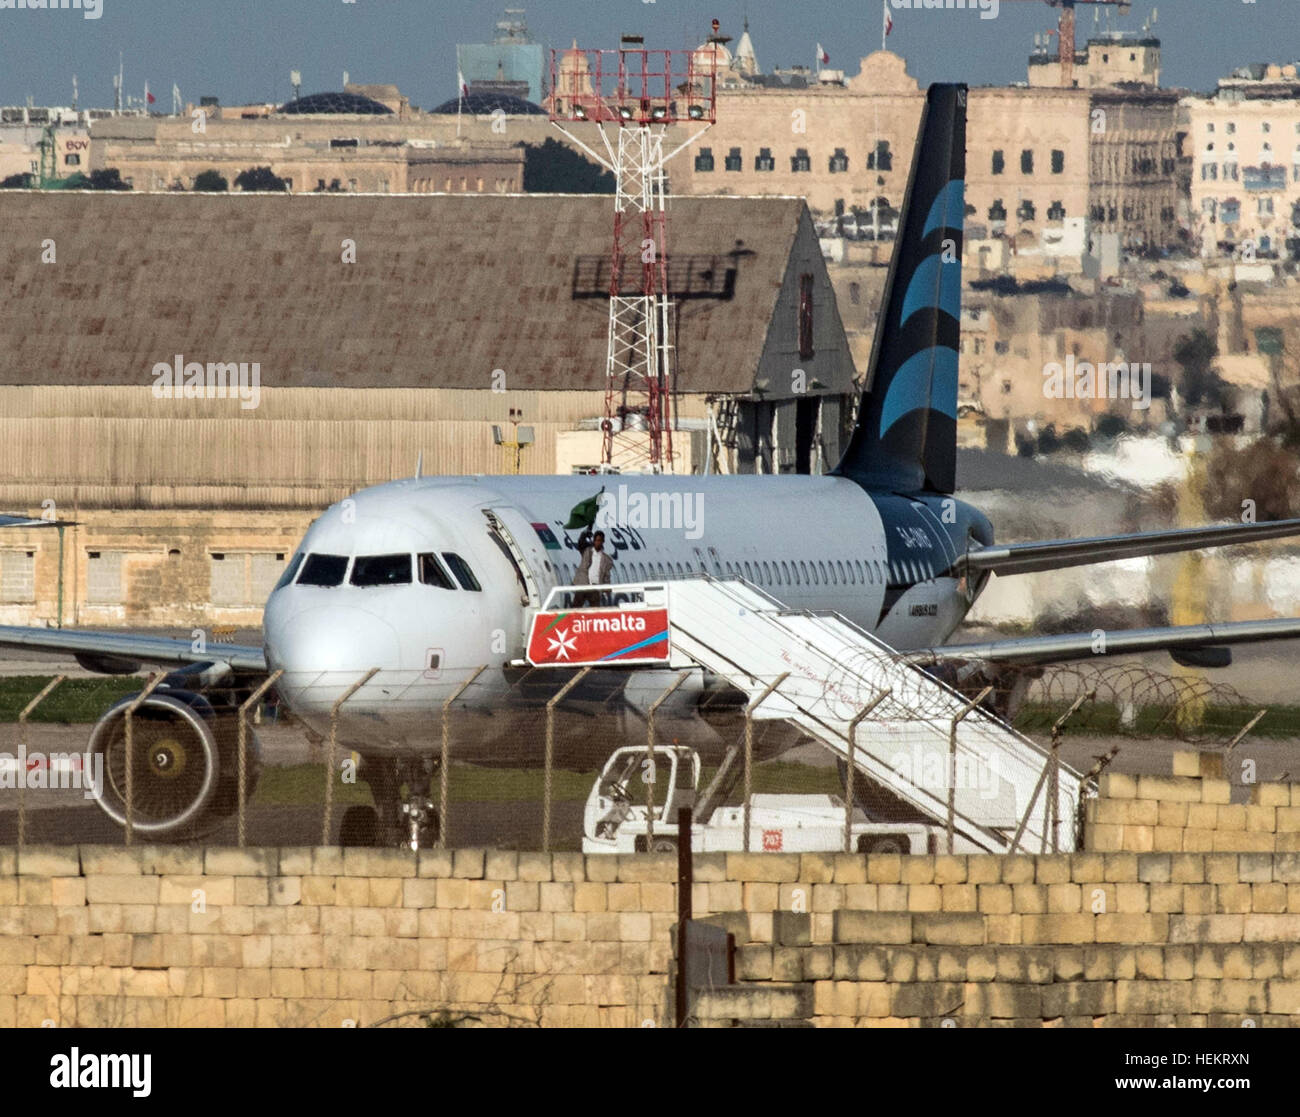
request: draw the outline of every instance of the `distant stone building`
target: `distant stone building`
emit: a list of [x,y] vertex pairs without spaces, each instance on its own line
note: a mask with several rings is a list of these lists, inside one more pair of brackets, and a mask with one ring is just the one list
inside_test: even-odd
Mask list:
[[1261,65],[1242,68],[1220,82],[1214,95],[1207,97],[1188,96],[1180,103],[1186,116],[1192,161],[1190,190],[1193,231],[1197,246],[1205,257],[1226,253],[1269,256],[1287,252],[1287,241],[1300,235],[1300,76],[1295,65]]
[[[1137,33],[1116,31],[1096,35],[1089,39],[1083,51],[1076,51],[1074,61],[1074,85],[1078,88],[1095,88],[1122,86],[1138,86],[1159,87],[1161,71],[1161,41],[1145,32]],[[1062,82],[1056,36],[1044,34],[1037,37],[1034,51],[1029,58],[1028,83],[1034,87],[1060,88]]]
[[[1108,84],[1099,80],[1071,90],[1035,85],[971,89],[968,122],[968,236],[1008,237],[1019,251],[1043,251],[1060,238],[1070,220],[1086,219],[1088,236],[1114,231],[1126,247],[1168,246],[1178,238],[1177,96],[1146,83]],[[813,211],[825,220],[853,212],[849,235],[889,239],[895,234],[925,95],[899,55],[879,51],[862,60],[858,75],[846,79],[838,70],[764,75],[751,72],[722,47],[717,47],[720,75],[716,125],[669,169],[673,191],[688,194],[791,194],[805,197]]]
[[[96,122],[91,133],[91,166],[116,168],[134,189],[147,191],[192,190],[196,176],[213,169],[233,185],[242,170],[265,165],[289,184],[291,192],[336,191],[370,193],[516,193],[523,190],[524,152],[512,141],[487,133],[473,139],[455,137],[455,121],[438,115],[428,123],[395,113],[320,112],[303,111],[251,118],[224,113],[205,120],[197,132],[192,119],[171,117],[117,118]],[[312,97],[301,102],[311,109]]]

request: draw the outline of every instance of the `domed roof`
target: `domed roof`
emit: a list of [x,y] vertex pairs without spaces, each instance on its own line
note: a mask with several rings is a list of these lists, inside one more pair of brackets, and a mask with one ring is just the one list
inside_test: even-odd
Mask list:
[[496,93],[472,92],[460,98],[447,101],[433,109],[433,113],[454,115],[460,112],[475,115],[489,115],[498,109],[507,115],[545,115],[545,109],[525,99],[508,94]]
[[278,113],[295,115],[336,114],[365,115],[392,115],[392,110],[385,105],[368,97],[359,94],[344,92],[326,92],[314,94],[288,102],[279,108]]

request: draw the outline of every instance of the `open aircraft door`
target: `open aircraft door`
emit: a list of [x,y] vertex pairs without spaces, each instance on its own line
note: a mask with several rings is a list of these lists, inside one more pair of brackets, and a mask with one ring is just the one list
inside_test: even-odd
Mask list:
[[547,552],[547,548],[536,527],[515,508],[504,505],[483,508],[489,534],[513,567],[519,584],[521,604],[529,610],[540,609],[542,600],[551,587],[557,583],[556,570]]

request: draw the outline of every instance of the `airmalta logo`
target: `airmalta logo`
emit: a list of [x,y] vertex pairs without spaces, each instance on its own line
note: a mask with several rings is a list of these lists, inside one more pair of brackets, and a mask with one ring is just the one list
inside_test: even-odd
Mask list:
[[528,648],[528,661],[537,666],[556,665],[619,664],[657,663],[668,659],[669,649],[667,610],[661,608],[636,610],[575,610],[562,613],[541,612],[534,617]]

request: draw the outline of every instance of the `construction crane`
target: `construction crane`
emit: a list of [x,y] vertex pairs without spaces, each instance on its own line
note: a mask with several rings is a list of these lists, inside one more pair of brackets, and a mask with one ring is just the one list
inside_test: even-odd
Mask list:
[[1131,9],[1131,0],[1032,0],[1032,2],[1043,2],[1060,10],[1058,22],[1058,56],[1060,71],[1060,83],[1063,88],[1072,88],[1074,83],[1073,73],[1076,49],[1076,20],[1075,9],[1077,5],[1114,6],[1120,15],[1127,15]]

